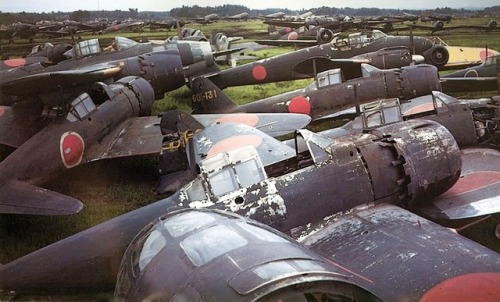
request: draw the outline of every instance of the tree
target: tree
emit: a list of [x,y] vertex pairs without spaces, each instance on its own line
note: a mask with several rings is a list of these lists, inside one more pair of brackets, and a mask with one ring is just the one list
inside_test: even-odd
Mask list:
[[90,12],[89,12],[85,10],[79,10],[72,12],[69,16],[70,19],[75,21],[80,22],[91,19],[90,18]]

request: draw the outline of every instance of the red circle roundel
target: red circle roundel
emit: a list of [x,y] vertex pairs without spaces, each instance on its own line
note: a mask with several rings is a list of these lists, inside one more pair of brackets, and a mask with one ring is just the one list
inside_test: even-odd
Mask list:
[[432,288],[428,291],[420,298],[419,302],[438,301],[454,301],[458,302],[465,301],[497,301],[500,294],[500,288],[498,285],[500,281],[500,273],[494,272],[480,272],[478,273],[471,273],[457,276],[443,281]]
[[62,134],[60,141],[60,150],[62,161],[66,168],[71,168],[79,164],[82,160],[85,147],[84,139],[76,132],[69,131]]
[[19,59],[10,59],[3,61],[3,64],[10,68],[18,67],[26,65],[26,60],[21,58],[17,58]]
[[482,61],[484,62],[485,61],[487,57],[494,55],[494,53],[490,51],[482,50],[479,55],[481,60]]
[[258,80],[264,80],[267,76],[267,72],[265,67],[261,65],[255,65],[252,70],[252,74],[255,79]]
[[307,98],[303,96],[296,96],[291,99],[288,105],[288,111],[291,113],[298,113],[305,114],[309,115],[311,112],[311,105]]

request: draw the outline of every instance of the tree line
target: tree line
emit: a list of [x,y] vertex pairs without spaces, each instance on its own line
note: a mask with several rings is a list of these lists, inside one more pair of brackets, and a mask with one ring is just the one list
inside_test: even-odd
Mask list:
[[489,7],[478,11],[473,11],[465,9],[454,9],[447,7],[437,8],[429,10],[414,10],[384,9],[371,7],[355,8],[345,7],[341,8],[324,6],[307,10],[300,10],[296,11],[287,9],[270,8],[266,9],[250,9],[242,5],[225,5],[212,7],[208,6],[204,7],[195,5],[193,6],[185,6],[174,8],[169,11],[162,12],[146,11],[138,11],[138,9],[130,8],[126,10],[102,11],[92,11],[80,10],[72,12],[64,12],[32,13],[26,12],[14,13],[0,12],[0,24],[10,24],[15,22],[34,23],[41,20],[58,21],[68,20],[83,21],[88,21],[97,19],[120,20],[129,19],[127,18],[146,20],[160,20],[168,18],[188,18],[201,17],[209,14],[216,13],[220,16],[232,15],[244,12],[248,12],[251,16],[255,17],[281,11],[289,15],[295,15],[303,13],[307,11],[311,11],[317,15],[337,15],[342,14],[350,16],[382,16],[395,15],[404,12],[416,14],[430,13],[453,14],[461,15],[472,14],[495,16],[500,16],[500,6]]

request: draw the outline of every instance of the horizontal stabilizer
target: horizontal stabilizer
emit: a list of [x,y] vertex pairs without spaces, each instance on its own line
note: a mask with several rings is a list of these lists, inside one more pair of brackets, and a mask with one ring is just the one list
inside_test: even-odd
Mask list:
[[83,204],[79,200],[62,194],[29,184],[24,182],[17,181],[15,182],[10,182],[0,188],[0,213],[5,214],[43,215],[68,215],[77,213],[83,208]]

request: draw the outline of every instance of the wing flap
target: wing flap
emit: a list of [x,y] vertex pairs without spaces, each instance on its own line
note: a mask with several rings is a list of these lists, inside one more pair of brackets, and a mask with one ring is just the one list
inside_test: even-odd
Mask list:
[[83,208],[83,204],[77,199],[52,191],[23,182],[17,181],[15,182],[10,182],[0,188],[0,213],[5,214],[41,215],[65,215],[76,214]]

